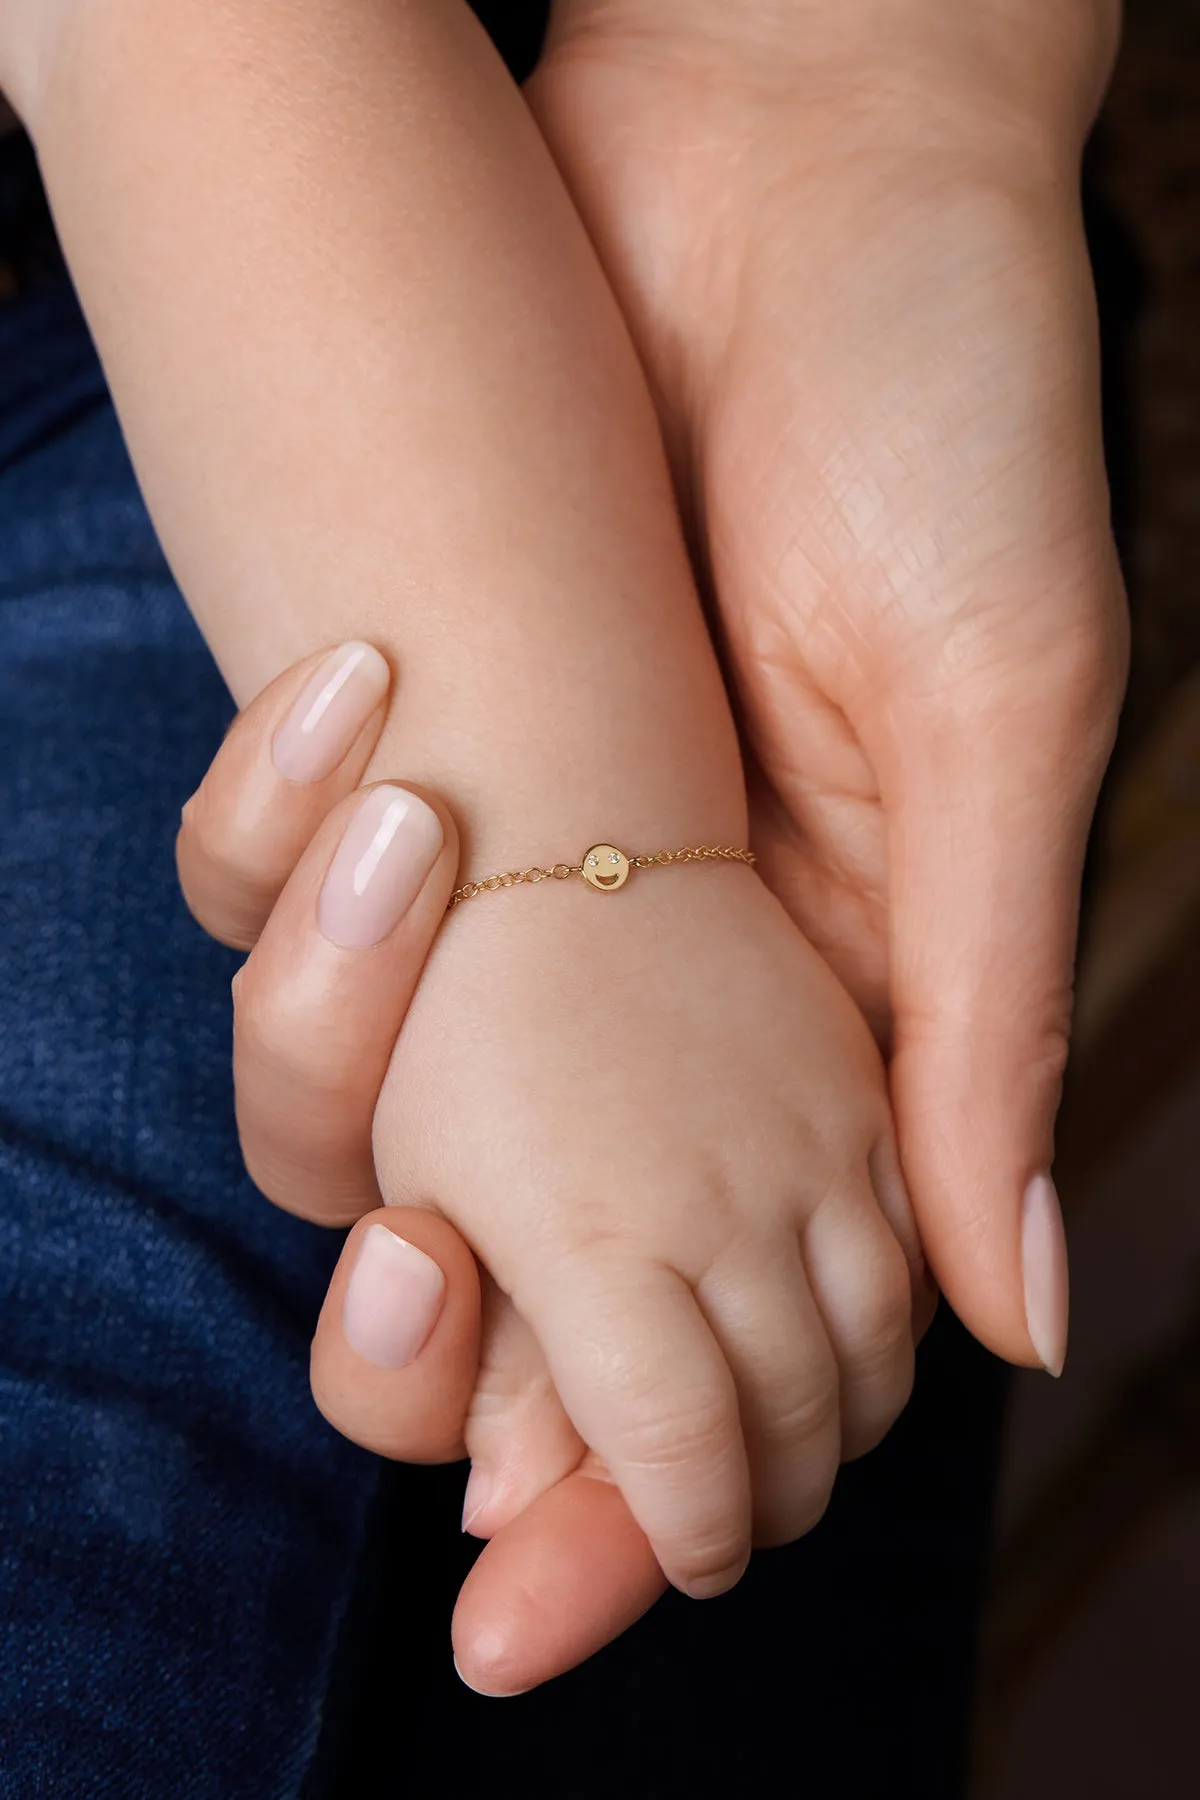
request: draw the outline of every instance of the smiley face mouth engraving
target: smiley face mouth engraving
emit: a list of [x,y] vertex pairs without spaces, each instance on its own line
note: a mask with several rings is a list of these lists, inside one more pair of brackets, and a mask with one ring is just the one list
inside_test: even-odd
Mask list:
[[623,886],[629,875],[630,865],[627,857],[613,845],[602,844],[594,846],[586,852],[582,860],[582,870],[585,880],[598,891],[609,892]]

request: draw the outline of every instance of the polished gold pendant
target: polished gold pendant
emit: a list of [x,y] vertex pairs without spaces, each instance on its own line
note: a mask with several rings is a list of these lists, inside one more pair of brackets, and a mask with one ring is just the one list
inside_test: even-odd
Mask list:
[[687,846],[628,857],[611,844],[597,844],[588,849],[580,864],[557,863],[549,867],[535,866],[498,873],[465,883],[451,894],[448,907],[453,908],[482,894],[522,885],[533,885],[548,881],[563,881],[580,876],[597,891],[608,892],[623,887],[632,869],[641,870],[716,859],[753,866],[756,858],[750,849],[734,846]]
[[624,885],[630,871],[630,861],[620,850],[609,844],[601,844],[591,847],[583,856],[581,869],[584,879],[594,888],[600,891],[614,891]]

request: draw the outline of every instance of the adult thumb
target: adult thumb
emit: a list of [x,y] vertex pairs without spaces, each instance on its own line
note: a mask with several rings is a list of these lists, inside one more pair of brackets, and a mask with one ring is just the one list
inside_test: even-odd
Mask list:
[[1022,682],[978,677],[890,709],[886,791],[894,1032],[891,1078],[901,1152],[929,1264],[949,1303],[980,1340],[1008,1360],[1061,1373],[1067,1340],[1067,1261],[1061,1214],[1051,1174],[1054,1123],[1068,1045],[1079,890],[1085,848],[1099,784],[1111,747],[1123,676],[1123,652],[1115,631],[1112,645],[1058,667],[1052,657]]

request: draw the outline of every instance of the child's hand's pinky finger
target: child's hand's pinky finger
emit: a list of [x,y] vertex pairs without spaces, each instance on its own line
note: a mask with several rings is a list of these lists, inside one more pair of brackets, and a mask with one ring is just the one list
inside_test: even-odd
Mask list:
[[331,809],[356,787],[368,763],[382,725],[391,672],[383,656],[368,644],[354,642],[312,655],[281,673],[235,720],[197,791],[184,807],[176,848],[179,877],[189,909],[210,935],[236,948],[249,949],[256,941],[273,906],[310,840]]
[[478,1368],[480,1293],[477,1267],[468,1246],[448,1222],[423,1208],[386,1208],[366,1216],[350,1232],[324,1303],[312,1347],[311,1378],[314,1397],[324,1416],[346,1437],[380,1454],[413,1462],[444,1462],[463,1456],[462,1431]]

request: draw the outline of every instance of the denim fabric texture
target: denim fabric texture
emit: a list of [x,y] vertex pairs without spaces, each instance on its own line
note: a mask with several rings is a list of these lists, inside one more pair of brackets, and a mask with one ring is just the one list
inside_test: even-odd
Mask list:
[[172,849],[180,809],[217,747],[232,706],[167,569],[142,504],[91,344],[68,286],[62,283],[0,306],[0,1312],[0,1788],[4,1800],[238,1800],[294,1800],[313,1755],[331,1660],[378,1467],[320,1420],[307,1391],[308,1340],[339,1242],[267,1206],[243,1174],[231,1110],[229,981],[238,959],[211,943],[187,915],[176,884]]

